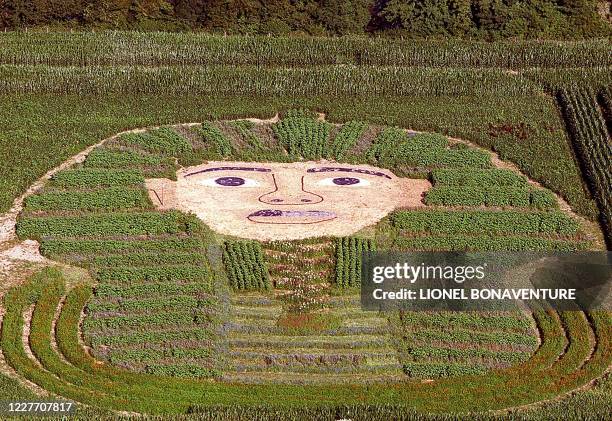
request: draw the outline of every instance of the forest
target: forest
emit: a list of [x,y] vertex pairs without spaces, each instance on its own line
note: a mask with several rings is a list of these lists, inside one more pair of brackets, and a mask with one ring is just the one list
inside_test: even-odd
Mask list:
[[310,35],[319,36],[370,35],[409,38],[446,38],[451,37],[489,41],[508,38],[531,39],[578,39],[611,36],[612,2],[593,0],[331,0],[94,0],[2,0],[0,4],[0,28],[5,30],[38,28],[63,29],[128,29],[144,31],[200,31],[231,34]]

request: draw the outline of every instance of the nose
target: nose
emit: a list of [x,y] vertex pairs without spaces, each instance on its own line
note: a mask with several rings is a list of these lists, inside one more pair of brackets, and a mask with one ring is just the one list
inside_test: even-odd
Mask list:
[[269,204],[284,205],[301,205],[318,203],[323,201],[323,197],[314,193],[309,192],[304,189],[303,182],[303,177],[297,179],[276,174],[272,174],[274,182],[275,188],[274,190],[259,197],[259,201]]

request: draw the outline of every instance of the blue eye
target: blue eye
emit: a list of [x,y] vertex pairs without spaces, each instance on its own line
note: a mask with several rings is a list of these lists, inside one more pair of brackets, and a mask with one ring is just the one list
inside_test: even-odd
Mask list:
[[222,186],[240,186],[245,184],[245,180],[243,178],[237,177],[221,177],[216,179],[215,178],[215,183]]
[[342,186],[359,184],[360,180],[361,179],[349,177],[341,177],[339,178],[333,178],[332,182],[337,185],[342,185]]

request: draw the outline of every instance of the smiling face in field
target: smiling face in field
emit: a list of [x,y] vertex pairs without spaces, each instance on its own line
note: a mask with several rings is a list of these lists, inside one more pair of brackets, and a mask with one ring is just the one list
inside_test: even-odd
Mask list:
[[421,195],[430,186],[426,180],[405,179],[394,176],[390,171],[365,165],[353,165],[313,162],[279,163],[211,162],[205,164],[180,170],[177,175],[177,182],[148,180],[148,185],[152,192],[152,199],[161,208],[175,208],[194,213],[209,226],[220,233],[261,240],[296,239],[319,236],[338,236],[349,235],[364,227],[374,224],[398,206],[421,206]]

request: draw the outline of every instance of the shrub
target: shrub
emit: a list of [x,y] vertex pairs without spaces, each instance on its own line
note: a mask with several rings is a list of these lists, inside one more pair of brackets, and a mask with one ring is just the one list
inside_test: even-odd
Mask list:
[[100,256],[93,258],[92,263],[96,266],[101,267],[105,266],[107,267],[130,266],[158,265],[171,264],[176,265],[180,264],[185,265],[193,265],[204,264],[207,262],[205,254],[201,253],[185,252],[157,252],[153,253],[139,252],[128,253],[113,255]]

